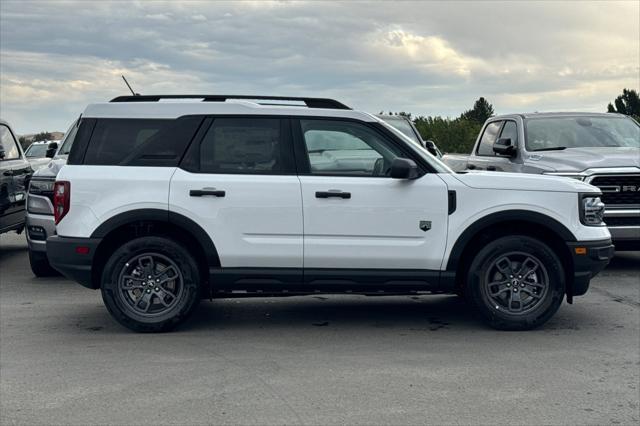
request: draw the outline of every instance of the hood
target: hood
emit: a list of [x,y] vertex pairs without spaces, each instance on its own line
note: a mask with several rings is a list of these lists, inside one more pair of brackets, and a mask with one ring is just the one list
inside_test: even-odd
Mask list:
[[60,169],[66,164],[67,160],[66,158],[57,158],[50,160],[47,165],[41,167],[34,172],[33,177],[43,179],[55,179]]
[[581,148],[570,148],[560,151],[545,151],[530,153],[528,160],[540,167],[548,167],[557,172],[581,172],[588,169],[595,168],[640,167],[640,149],[632,147],[583,147]]
[[562,192],[570,192],[574,193],[583,192],[601,192],[598,188],[578,180],[565,177],[560,177],[532,174],[499,172],[473,171],[473,172],[453,174],[457,179],[471,188],[480,189],[510,190],[523,191]]
[[41,168],[45,167],[51,160],[51,158],[45,157],[40,157],[36,158],[27,158],[27,160],[33,170],[38,170]]

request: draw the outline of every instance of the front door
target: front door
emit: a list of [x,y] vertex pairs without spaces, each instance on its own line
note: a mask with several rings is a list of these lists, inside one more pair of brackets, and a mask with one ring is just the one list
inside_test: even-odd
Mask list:
[[302,142],[307,172],[300,175],[302,191],[304,226],[304,257],[305,277],[310,269],[438,270],[445,250],[448,214],[447,187],[437,174],[427,173],[414,181],[389,178],[391,160],[402,155],[400,149],[374,128],[360,122],[325,119],[300,119],[294,127]]

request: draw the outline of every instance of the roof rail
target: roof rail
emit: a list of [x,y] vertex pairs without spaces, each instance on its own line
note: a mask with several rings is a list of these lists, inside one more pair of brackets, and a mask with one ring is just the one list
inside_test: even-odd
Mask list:
[[[140,95],[132,96],[129,95],[125,96],[118,96],[109,102],[157,102],[164,99],[200,99],[204,102],[224,102],[229,99],[261,100],[266,101],[294,101],[303,102],[309,108],[342,109],[350,110],[351,108],[335,100],[327,98],[294,97],[272,96],[235,95]],[[282,105],[264,102],[257,102],[262,105]]]

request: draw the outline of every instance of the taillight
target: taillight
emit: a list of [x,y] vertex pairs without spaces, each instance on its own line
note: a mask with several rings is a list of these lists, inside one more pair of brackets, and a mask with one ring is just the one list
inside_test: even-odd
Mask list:
[[66,215],[69,210],[70,206],[70,182],[64,181],[56,181],[54,185],[54,200],[53,198],[54,210],[55,224],[58,224],[62,218]]

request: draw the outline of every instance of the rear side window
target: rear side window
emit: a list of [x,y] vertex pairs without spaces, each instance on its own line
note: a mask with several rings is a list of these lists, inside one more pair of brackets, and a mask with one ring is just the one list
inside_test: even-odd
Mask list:
[[199,156],[199,171],[203,173],[236,174],[285,174],[294,172],[295,168],[287,131],[282,120],[275,118],[215,118],[212,124],[200,145]]
[[177,166],[185,150],[201,123],[203,117],[184,117],[177,119],[97,119],[84,158],[83,164],[88,165],[148,166],[164,167],[173,167]]
[[502,124],[502,121],[496,121],[488,124],[485,129],[482,136],[477,152],[478,155],[483,156],[494,156],[493,145],[497,139],[498,133]]

